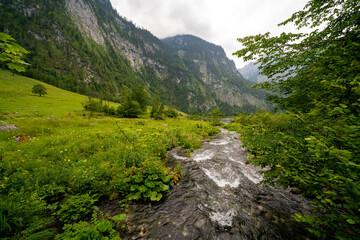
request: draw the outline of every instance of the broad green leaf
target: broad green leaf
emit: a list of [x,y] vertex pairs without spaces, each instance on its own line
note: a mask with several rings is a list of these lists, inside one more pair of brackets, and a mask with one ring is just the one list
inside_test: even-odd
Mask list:
[[155,192],[153,192],[150,198],[151,201],[158,201],[162,198],[162,194]]
[[112,222],[108,221],[103,221],[99,223],[96,226],[99,232],[100,231],[102,233],[110,232],[114,226],[114,224]]
[[161,191],[169,191],[169,186],[164,184],[163,183],[161,187],[160,185]]
[[138,190],[142,193],[147,191],[149,189],[145,186],[143,185],[139,187]]
[[143,196],[146,198],[150,198],[152,194],[152,191],[151,190],[147,190],[147,191],[143,193]]
[[135,182],[139,183],[143,181],[143,177],[139,175],[138,174],[135,178]]
[[131,185],[130,190],[131,191],[133,191],[138,190],[139,186],[140,185]]
[[148,178],[151,180],[155,180],[159,178],[160,177],[156,174],[151,174],[153,175],[149,175]]
[[155,183],[152,181],[148,179],[145,180],[145,185],[151,188],[154,188],[155,187]]
[[111,219],[118,223],[118,222],[122,221],[126,219],[126,214],[121,214],[117,215],[116,215],[112,217],[111,218]]
[[347,221],[348,223],[353,225],[353,224],[357,223],[352,219],[347,219]]

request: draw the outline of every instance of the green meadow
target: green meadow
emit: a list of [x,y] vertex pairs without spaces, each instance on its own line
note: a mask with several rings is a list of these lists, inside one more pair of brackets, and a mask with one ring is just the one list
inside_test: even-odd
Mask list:
[[[34,79],[28,78],[23,76],[15,75],[8,71],[0,70],[0,112],[14,113],[15,112],[22,114],[32,113],[45,114],[59,116],[72,112],[81,112],[83,108],[81,104],[87,100],[87,96],[82,95],[66,91],[47,84]],[[39,95],[31,93],[31,89],[36,84],[41,84],[46,87],[48,94],[40,97]],[[119,104],[111,103],[112,106],[116,107]]]
[[[139,119],[128,119],[111,117],[83,115],[82,104],[88,97],[62,90],[42,83],[48,90],[48,94],[40,97],[31,93],[32,86],[40,82],[32,79],[15,75],[7,71],[0,71],[0,120],[18,127],[16,131],[0,131],[0,236],[9,239],[119,239],[125,213],[114,216],[105,216],[98,207],[102,202],[110,199],[120,206],[126,207],[127,201],[154,202],[161,201],[163,197],[179,179],[181,174],[181,165],[171,169],[164,164],[167,151],[175,147],[188,149],[189,155],[192,150],[200,147],[203,139],[220,131],[207,122],[182,119],[168,119],[156,121],[146,117]],[[14,137],[18,135],[26,135],[18,144]]]

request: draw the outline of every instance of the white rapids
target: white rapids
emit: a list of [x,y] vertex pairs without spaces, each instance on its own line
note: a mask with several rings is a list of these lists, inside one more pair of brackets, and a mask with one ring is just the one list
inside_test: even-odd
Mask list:
[[[202,148],[194,152],[194,153],[191,159],[197,162],[206,175],[220,187],[229,189],[232,188],[236,188],[247,179],[256,184],[258,184],[263,179],[262,175],[258,173],[260,169],[251,164],[246,164],[246,159],[247,155],[246,150],[242,148],[242,144],[237,133],[222,129],[221,130],[221,134],[216,138],[210,142],[205,142]],[[232,225],[233,217],[237,215],[236,211],[232,208],[230,203],[226,200],[219,202],[214,200],[211,205],[209,204],[203,207],[209,210],[209,216],[211,220],[224,227]]]

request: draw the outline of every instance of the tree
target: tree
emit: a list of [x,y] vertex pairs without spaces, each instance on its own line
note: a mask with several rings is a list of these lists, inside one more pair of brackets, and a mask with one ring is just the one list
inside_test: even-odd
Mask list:
[[132,89],[131,94],[131,99],[138,102],[143,112],[145,113],[148,102],[149,97],[148,94],[143,86],[139,85]]
[[150,117],[160,120],[164,118],[163,116],[164,112],[164,106],[160,101],[160,95],[158,91],[156,91],[155,97],[153,99],[152,108],[150,113]]
[[137,101],[133,101],[129,98],[125,103],[119,106],[117,110],[117,114],[119,117],[132,118],[137,118],[139,114],[140,115],[142,111],[140,106],[138,102]]
[[22,60],[23,55],[29,53],[28,51],[16,43],[15,39],[13,38],[9,35],[4,33],[0,33],[0,66],[4,65],[8,68],[12,70],[16,70],[18,72],[24,72],[25,70],[25,66],[29,64]]
[[223,114],[217,106],[210,114],[211,118],[212,121],[214,126],[219,125],[221,117],[224,116],[224,112]]
[[[272,36],[268,33],[245,37],[237,40],[245,46],[234,54],[247,60],[256,60],[263,74],[271,80],[256,86],[279,93],[268,97],[279,108],[289,111],[292,121],[299,123],[285,128],[263,130],[264,126],[259,127],[258,133],[261,139],[272,134],[273,139],[284,139],[271,147],[272,151],[265,150],[254,162],[263,166],[267,165],[272,168],[264,173],[267,181],[285,186],[296,186],[307,196],[314,199],[315,212],[314,216],[296,215],[297,220],[309,224],[310,231],[322,238],[355,239],[360,235],[360,190],[359,186],[360,150],[359,133],[360,129],[360,5],[357,0],[310,0],[302,10],[293,14],[291,18],[278,25],[294,23],[299,30],[309,27],[314,30],[310,33],[283,33],[279,36]],[[251,132],[245,139],[258,130],[251,126]],[[290,146],[290,142],[297,143]],[[275,147],[280,149],[275,151]]]
[[[252,60],[259,56],[258,61],[262,74],[268,76],[271,81],[256,85],[265,89],[279,92],[281,95],[271,96],[269,99],[283,109],[304,112],[308,112],[319,103],[337,105],[344,103],[350,106],[357,101],[360,64],[359,1],[326,0],[322,1],[312,0],[307,3],[304,10],[294,13],[292,17],[278,25],[285,25],[289,23],[295,23],[299,30],[305,27],[319,28],[310,33],[284,33],[276,37],[271,37],[269,33],[246,37],[238,39],[245,47],[234,54],[247,60]],[[353,106],[354,111],[357,106]],[[325,28],[321,29],[325,24]]]
[[131,95],[131,91],[126,85],[122,85],[122,86],[120,90],[120,98],[119,100],[121,104],[123,104],[129,99]]
[[39,94],[40,98],[42,95],[46,95],[47,94],[47,90],[46,87],[41,84],[37,84],[35,85],[34,85],[32,89],[32,93],[37,94]]

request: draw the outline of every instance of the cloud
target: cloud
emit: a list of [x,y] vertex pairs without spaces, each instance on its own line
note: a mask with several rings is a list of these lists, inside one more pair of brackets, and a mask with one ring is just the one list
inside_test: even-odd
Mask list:
[[240,44],[235,40],[238,38],[263,33],[269,31],[277,34],[283,31],[291,31],[295,28],[287,27],[279,29],[277,24],[289,18],[294,12],[302,9],[308,0],[224,0],[220,1],[206,0],[119,0],[110,0],[119,13],[121,15],[131,20],[138,26],[145,28],[161,39],[179,34],[191,34],[200,37],[209,42],[222,46],[227,54],[228,57],[235,61],[238,67],[245,65],[242,61],[231,55],[240,48]]

